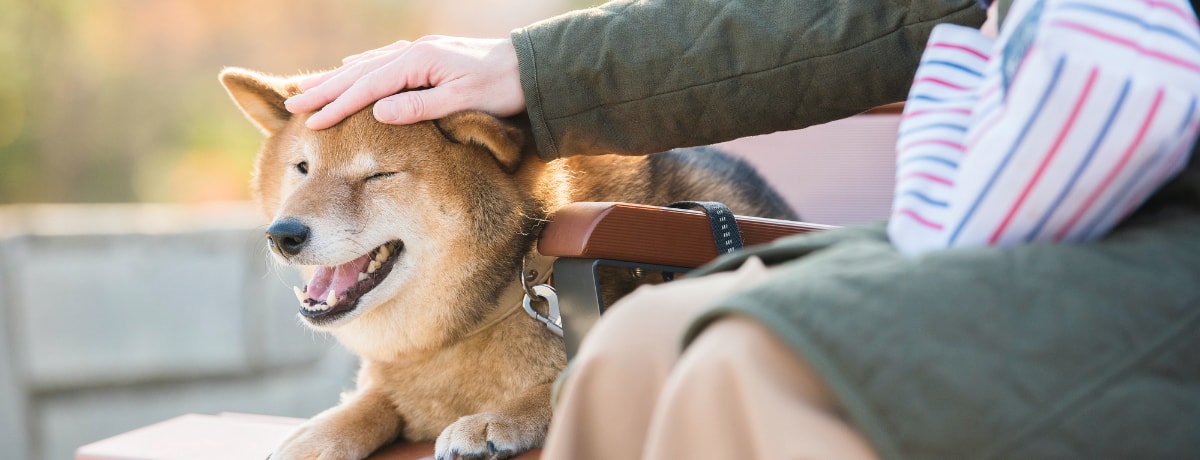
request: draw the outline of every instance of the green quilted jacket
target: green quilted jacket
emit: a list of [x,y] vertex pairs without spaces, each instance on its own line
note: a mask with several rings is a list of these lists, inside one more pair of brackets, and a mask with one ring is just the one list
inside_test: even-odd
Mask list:
[[548,159],[583,153],[645,154],[680,147],[714,143],[741,137],[799,128],[843,118],[883,104],[900,101],[905,97],[931,27],[943,21],[978,27],[986,16],[974,0],[885,1],[881,0],[732,1],[724,0],[662,0],[615,2],[557,17],[514,31],[512,38],[519,58],[522,83],[539,150]]
[[[1190,166],[1106,237],[1092,243],[942,250],[910,259],[895,253],[881,226],[854,227],[790,238],[725,256],[698,273],[730,269],[752,255],[775,267],[770,282],[720,300],[693,324],[684,343],[720,317],[735,314],[759,319],[813,366],[837,395],[848,416],[884,458],[1200,458],[1200,162],[1195,151]],[[647,0],[617,2],[551,19],[512,32],[538,151],[547,159],[585,153],[642,154],[821,124],[905,98],[930,28],[941,22],[978,26],[985,16],[974,0]]]

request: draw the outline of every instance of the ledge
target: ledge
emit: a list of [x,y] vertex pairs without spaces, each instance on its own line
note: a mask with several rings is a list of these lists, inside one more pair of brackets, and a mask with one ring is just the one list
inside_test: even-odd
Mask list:
[[[187,414],[80,447],[75,454],[74,460],[262,460],[305,419],[234,413],[223,413],[218,415]],[[367,460],[423,460],[432,458],[434,448],[432,443],[404,443],[387,447],[370,456]],[[540,448],[515,457],[516,460],[535,460],[540,458]]]

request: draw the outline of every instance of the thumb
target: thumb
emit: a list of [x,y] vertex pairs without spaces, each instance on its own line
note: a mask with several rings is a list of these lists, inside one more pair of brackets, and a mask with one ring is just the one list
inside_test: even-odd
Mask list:
[[435,87],[427,89],[408,91],[397,94],[381,99],[374,105],[373,114],[378,121],[389,124],[409,124],[443,117],[464,109],[452,103],[449,91],[443,87]]

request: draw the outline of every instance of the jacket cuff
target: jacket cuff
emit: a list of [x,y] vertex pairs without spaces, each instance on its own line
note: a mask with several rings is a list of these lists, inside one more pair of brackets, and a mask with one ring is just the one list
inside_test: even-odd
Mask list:
[[521,85],[524,93],[526,110],[530,123],[539,156],[548,161],[562,157],[545,118],[540,90],[537,77],[537,64],[534,46],[525,27],[512,30],[510,37],[516,51]]

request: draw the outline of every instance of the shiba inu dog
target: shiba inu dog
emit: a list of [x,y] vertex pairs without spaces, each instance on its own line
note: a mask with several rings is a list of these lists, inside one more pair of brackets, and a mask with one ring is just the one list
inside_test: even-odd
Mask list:
[[527,126],[478,112],[462,112],[439,120],[404,126],[383,125],[373,118],[369,107],[326,130],[312,131],[303,126],[307,115],[290,115],[282,103],[300,90],[291,80],[230,67],[219,78],[240,108],[267,136],[257,158],[252,187],[271,223],[265,234],[274,258],[285,264],[304,267],[310,276],[305,287],[296,287],[300,318],[312,328],[331,333],[362,360],[354,391],[344,394],[340,404],[314,417],[283,442],[271,459],[360,459],[394,440],[436,441],[436,458],[505,458],[541,445],[551,417],[550,388],[566,361],[561,340],[539,322],[520,312],[524,292],[518,279],[523,260],[536,256],[535,243],[542,225],[560,207],[573,201],[618,201],[660,205],[680,200],[723,201],[739,214],[794,219],[786,204],[746,164],[711,150],[675,151],[646,156],[581,156],[546,162],[534,152]]

